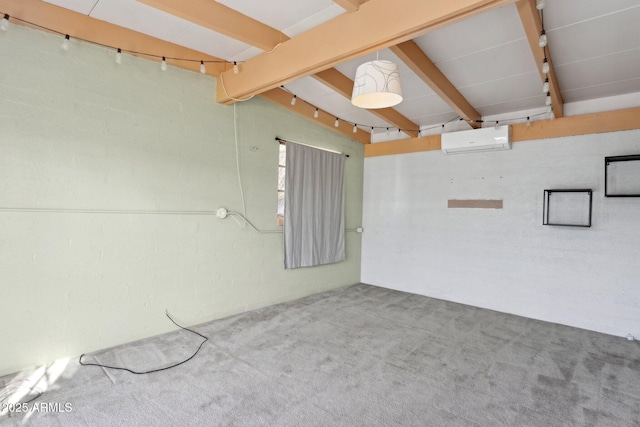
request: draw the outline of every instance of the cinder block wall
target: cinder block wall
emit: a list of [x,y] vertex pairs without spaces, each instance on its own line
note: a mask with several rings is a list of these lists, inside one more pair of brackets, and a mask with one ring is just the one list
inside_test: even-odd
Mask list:
[[[363,282],[472,305],[621,336],[631,334],[640,339],[640,198],[604,198],[604,156],[640,154],[640,130],[517,142],[510,151],[445,156],[438,151],[369,158],[365,160],[364,221],[362,276]],[[593,189],[593,219],[591,228],[543,225],[543,189],[585,189]],[[503,209],[448,209],[448,199],[503,199]],[[630,169],[628,188],[637,188],[640,171]],[[574,206],[565,205],[570,213]]]
[[[258,234],[228,218],[224,220],[205,215],[157,214],[72,213],[67,210],[197,211],[218,209],[243,210],[236,167],[234,131],[234,107],[215,104],[215,78],[175,68],[162,72],[156,62],[124,55],[122,64],[115,64],[114,51],[72,40],[69,52],[60,50],[61,37],[14,25],[0,36],[0,210],[0,259],[0,333],[3,342],[0,375],[175,329],[165,316],[165,308],[184,325],[192,325],[360,281],[360,234],[347,233],[347,260],[341,264],[290,271],[284,271],[282,234]],[[352,155],[346,162],[346,224],[349,229],[361,226],[362,206],[363,146],[257,98],[236,106],[239,158],[248,218],[260,229],[276,230],[278,146],[274,140],[276,135],[344,151]],[[34,208],[58,209],[62,212],[30,212]]]

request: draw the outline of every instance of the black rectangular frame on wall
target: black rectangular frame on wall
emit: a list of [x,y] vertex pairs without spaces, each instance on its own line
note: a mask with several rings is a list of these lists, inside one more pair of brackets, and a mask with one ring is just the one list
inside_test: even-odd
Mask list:
[[[640,169],[640,154],[635,155],[613,156],[604,158],[605,176],[605,197],[640,197]],[[614,180],[624,182],[625,177],[623,172],[618,171],[618,175],[610,166],[621,162],[635,162],[633,163],[624,163],[624,165],[631,166],[637,168],[634,176],[627,177],[628,179],[628,184],[631,184],[632,190],[625,192],[618,192],[614,189],[611,188],[612,186],[610,182]],[[637,184],[637,188],[633,188],[633,183]],[[628,166],[626,169],[630,169]]]
[[[563,226],[580,227],[591,227],[592,221],[592,205],[593,193],[592,189],[544,189],[543,208],[543,225]],[[550,222],[550,210],[552,209],[551,196],[554,193],[585,193],[585,196],[588,196],[588,219],[585,223],[571,222]]]

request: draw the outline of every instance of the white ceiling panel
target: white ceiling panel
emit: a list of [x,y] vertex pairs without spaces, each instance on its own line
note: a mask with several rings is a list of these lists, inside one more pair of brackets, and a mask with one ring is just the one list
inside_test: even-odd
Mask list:
[[480,106],[476,109],[483,117],[503,114],[506,115],[511,112],[517,111],[539,109],[545,109],[544,103],[545,97],[541,95],[530,98],[520,98],[515,100],[498,103],[490,105]]
[[555,65],[559,66],[564,64],[624,51],[640,48],[640,7],[636,7],[619,13],[611,14],[593,20],[582,22],[555,30],[548,30],[549,45]]
[[624,11],[634,8],[640,7],[638,0],[598,0],[594,1],[582,0],[547,0],[544,12],[544,24],[546,29],[551,30],[581,22]]
[[42,0],[48,3],[56,5],[85,15],[89,15],[99,0]]
[[[171,41],[180,45],[220,58],[230,60],[246,60],[250,52],[252,47],[242,42],[230,38],[200,26],[191,25],[180,33],[171,38]],[[260,49],[255,49],[260,53]]]
[[[284,29],[292,27],[299,22],[310,19],[317,14],[322,15],[324,10],[329,8],[333,9],[336,7],[331,0],[271,0],[267,1],[245,0],[217,0],[218,2],[227,6],[241,13],[272,27],[284,32]],[[340,7],[340,12],[344,12]]]
[[345,120],[352,121],[356,121],[365,125],[374,126],[383,125],[385,122],[366,110],[353,106],[348,98],[344,97],[318,81],[311,77],[305,77],[285,85],[286,89],[297,96],[301,100],[297,102],[307,101],[312,105],[330,113]]
[[572,63],[555,68],[563,91],[599,85],[603,84],[640,78],[640,47],[633,51],[605,56]]
[[97,19],[105,21],[155,37],[167,41],[169,41],[189,28],[193,24],[187,21],[138,2],[134,0],[102,0],[97,3],[90,16]]
[[451,60],[438,63],[438,67],[456,87],[464,87],[486,82],[499,80],[513,76],[537,71],[537,69],[527,40],[520,39],[511,43],[505,44]]
[[481,14],[419,37],[414,40],[434,63],[442,62],[469,55],[476,54],[480,51],[511,42],[525,37],[524,31],[517,10],[514,5],[508,5],[487,13]]
[[133,0],[100,0],[91,13],[91,17],[108,22],[170,42],[178,44],[204,53],[224,59],[228,59],[250,48],[250,46],[246,44],[167,13]]
[[489,82],[483,84],[460,88],[460,91],[467,100],[478,109],[485,105],[491,105],[539,96],[544,104],[543,94],[541,90],[542,86],[539,76],[537,72],[532,73],[516,76],[501,80]]
[[344,13],[344,9],[332,3],[331,5],[321,10],[310,16],[280,30],[289,37],[294,37],[336,17]]
[[565,103],[574,102],[607,97],[626,94],[635,94],[638,98],[640,104],[640,78],[636,78],[634,79],[604,84],[572,90],[563,91],[563,96]]
[[343,117],[353,111],[354,107],[348,99],[334,92],[335,93],[317,96],[312,96],[313,102],[311,104],[337,117]]
[[404,101],[395,107],[399,112],[415,122],[417,118],[443,113],[451,113],[452,111],[451,107],[438,96],[434,94],[408,100],[402,100]]
[[[284,85],[286,88],[294,94],[303,99],[307,99],[316,95],[324,96],[325,95],[338,94],[330,88],[314,78],[310,76],[307,76]],[[316,105],[320,108],[322,106]]]
[[415,74],[401,61],[398,58],[395,62],[398,66],[404,102],[429,96],[435,95],[432,89],[419,77]]

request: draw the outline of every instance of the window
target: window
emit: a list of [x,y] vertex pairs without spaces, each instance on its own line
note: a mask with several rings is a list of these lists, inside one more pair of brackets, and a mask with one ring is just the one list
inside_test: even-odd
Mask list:
[[290,269],[342,262],[345,258],[344,243],[344,200],[343,196],[345,155],[287,141],[286,161],[284,227],[285,269]]
[[279,154],[278,177],[278,186],[277,195],[278,199],[277,216],[278,224],[283,226],[284,222],[284,206],[285,184],[286,156],[286,146],[284,142],[280,142],[279,147]]

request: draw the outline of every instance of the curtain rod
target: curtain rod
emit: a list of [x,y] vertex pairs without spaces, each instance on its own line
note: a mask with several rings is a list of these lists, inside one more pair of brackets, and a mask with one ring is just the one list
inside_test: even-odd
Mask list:
[[343,155],[349,159],[350,155],[337,151],[320,147],[316,146],[306,143],[290,140],[281,138],[276,136],[275,140],[279,142],[290,142],[322,150],[334,153]]

